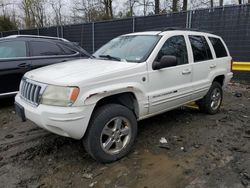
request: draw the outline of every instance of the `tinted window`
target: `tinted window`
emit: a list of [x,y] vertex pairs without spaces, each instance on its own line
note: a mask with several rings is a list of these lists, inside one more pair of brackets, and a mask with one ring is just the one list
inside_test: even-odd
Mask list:
[[158,61],[159,62],[163,55],[169,55],[176,56],[178,65],[187,64],[188,62],[188,58],[186,45],[185,41],[184,36],[174,36],[168,39],[167,40],[159,52],[156,61]]
[[70,49],[70,48],[63,46],[61,46],[63,50],[65,55],[72,55],[78,52],[75,51]]
[[189,36],[189,38],[192,48],[194,58],[194,62],[197,62],[212,59],[212,56],[211,51],[209,47],[205,38],[206,37],[200,36]]
[[224,57],[228,56],[227,52],[224,45],[223,45],[222,41],[218,38],[209,37],[209,39],[211,42],[215,51],[216,56],[217,58],[222,57]]
[[53,43],[41,41],[32,41],[31,43],[30,41],[31,53],[32,51],[32,56],[43,56],[60,55],[65,55],[61,48],[60,47]]
[[1,42],[0,45],[0,58],[11,58],[22,57],[26,57],[26,46],[25,42],[21,41],[13,41],[9,42]]

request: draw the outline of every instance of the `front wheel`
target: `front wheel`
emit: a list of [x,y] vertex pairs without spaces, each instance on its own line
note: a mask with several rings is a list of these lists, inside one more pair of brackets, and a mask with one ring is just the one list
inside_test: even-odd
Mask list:
[[132,111],[125,107],[121,105],[117,104],[109,104],[104,106],[103,106],[96,110],[90,122],[89,127],[85,136],[84,135],[83,143],[85,148],[90,155],[95,159],[100,162],[105,162],[103,163],[115,161],[125,156],[130,150],[134,143],[137,133],[137,121]]
[[222,88],[220,84],[217,82],[213,82],[207,94],[201,100],[197,101],[198,106],[201,111],[210,114],[216,114],[219,110],[222,102],[223,94]]

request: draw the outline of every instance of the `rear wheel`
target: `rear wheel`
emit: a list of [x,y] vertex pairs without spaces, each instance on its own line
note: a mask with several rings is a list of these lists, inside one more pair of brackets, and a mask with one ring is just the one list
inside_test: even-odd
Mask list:
[[212,85],[209,90],[207,94],[201,100],[197,101],[198,106],[201,111],[210,114],[216,114],[219,110],[222,102],[223,94],[221,85],[217,82],[213,82]]
[[137,133],[137,121],[132,111],[125,107],[121,105],[117,104],[108,104],[97,109],[92,118],[90,122],[88,130],[83,140],[83,143],[88,153],[95,159],[100,162],[110,162],[115,161],[121,158],[127,154],[130,150],[135,140]]

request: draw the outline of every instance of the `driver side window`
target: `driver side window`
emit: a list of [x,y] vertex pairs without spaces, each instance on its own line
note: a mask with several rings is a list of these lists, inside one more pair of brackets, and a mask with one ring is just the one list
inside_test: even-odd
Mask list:
[[180,36],[182,35],[178,36],[174,36],[169,38],[164,44],[158,54],[156,60],[158,62],[161,60],[162,56],[168,55],[175,56],[176,56],[178,66],[179,65],[188,64],[188,58],[186,45],[184,36]]

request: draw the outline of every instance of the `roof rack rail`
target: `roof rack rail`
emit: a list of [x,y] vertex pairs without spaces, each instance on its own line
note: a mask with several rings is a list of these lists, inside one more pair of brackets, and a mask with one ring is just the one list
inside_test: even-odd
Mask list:
[[60,40],[66,42],[70,42],[66,39],[57,37],[44,36],[36,35],[11,35],[4,38],[19,38],[23,37],[32,38],[40,38],[45,39]]
[[179,30],[184,31],[194,31],[201,32],[214,33],[212,32],[211,31],[197,28],[191,28],[175,27],[164,27],[160,28],[154,28],[146,31],[162,31],[160,32],[169,31]]

